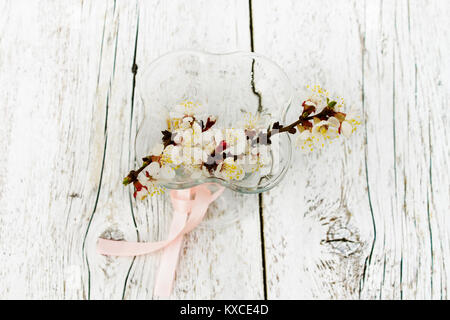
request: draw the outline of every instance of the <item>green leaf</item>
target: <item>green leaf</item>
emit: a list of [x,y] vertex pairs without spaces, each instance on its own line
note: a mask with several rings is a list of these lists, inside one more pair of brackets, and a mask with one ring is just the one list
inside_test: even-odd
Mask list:
[[328,107],[333,108],[334,108],[337,103],[336,101],[331,101],[329,102],[328,103]]

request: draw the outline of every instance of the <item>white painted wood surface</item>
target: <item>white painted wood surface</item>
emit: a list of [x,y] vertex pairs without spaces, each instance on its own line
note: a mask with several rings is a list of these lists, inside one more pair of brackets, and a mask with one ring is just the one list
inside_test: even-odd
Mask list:
[[226,193],[209,214],[243,215],[238,223],[218,229],[199,228],[187,236],[178,269],[173,299],[265,298],[398,299],[447,299],[450,282],[449,159],[448,105],[450,101],[450,43],[449,0],[394,0],[206,1],[2,1],[0,2],[0,242],[0,298],[101,299],[153,299],[153,283],[159,255],[134,258],[100,257],[95,251],[95,241],[99,235],[120,239],[150,241],[166,237],[171,210],[167,195],[137,206],[120,182],[133,163],[132,143],[141,106],[135,99],[133,65],[142,66],[163,53],[176,49],[189,48],[218,52],[253,49],[281,64],[301,97],[307,84],[319,83],[337,92],[362,111],[364,122],[357,135],[322,152],[306,156],[297,154],[289,174],[281,185],[260,197]]

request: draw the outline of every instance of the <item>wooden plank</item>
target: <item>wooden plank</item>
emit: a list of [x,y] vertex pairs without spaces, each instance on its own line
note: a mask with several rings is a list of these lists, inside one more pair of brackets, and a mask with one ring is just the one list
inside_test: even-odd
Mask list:
[[86,298],[86,271],[81,253],[84,234],[95,203],[102,163],[105,109],[105,99],[106,91],[100,78],[102,37],[106,7],[106,2],[99,1],[86,3],[75,1],[61,3],[56,2],[2,1],[0,28],[2,36],[0,42],[0,144],[2,151],[0,158],[0,252],[1,256],[0,281],[0,298]]
[[[448,75],[442,72],[449,49],[444,30],[448,23],[443,16],[449,4],[443,1],[436,6],[417,1],[346,1],[282,2],[283,6],[272,7],[268,2],[259,1],[254,4],[255,49],[281,61],[297,88],[314,81],[332,88],[363,110],[365,123],[358,136],[345,143],[345,154],[334,149],[312,156],[298,157],[292,168],[300,173],[296,178],[288,178],[283,185],[264,198],[264,222],[268,265],[269,297],[308,298],[378,298],[388,299],[446,298],[448,283],[448,219],[444,216],[448,210],[448,153],[445,146],[448,136],[443,109],[448,101]],[[328,241],[334,223],[338,223],[344,238],[355,242]],[[287,210],[282,210],[282,204],[293,199]],[[300,44],[299,50],[292,51],[293,43]],[[427,30],[433,30],[434,37],[431,41]],[[294,264],[299,269],[295,275],[291,271]],[[284,28],[287,37],[278,38]],[[295,204],[303,209],[293,209]]]
[[[263,196],[268,290],[268,298],[358,298],[360,281],[364,266],[364,258],[370,244],[372,230],[364,176],[364,138],[361,131],[345,143],[337,142],[324,150],[307,155],[296,152],[289,174],[279,186]],[[309,84],[319,84],[345,97],[347,102],[361,109],[361,60],[362,52],[360,34],[362,7],[360,1],[282,1],[275,3],[268,1],[253,1],[253,24],[255,51],[265,55],[278,62],[287,73],[298,93],[291,108],[298,111],[290,112],[292,118],[299,115],[301,102],[308,94],[305,87]]]
[[[242,3],[200,2],[193,3],[127,2],[109,2],[83,3],[74,1],[64,5],[37,3],[32,8],[25,2],[4,2],[2,30],[6,36],[1,39],[2,86],[1,95],[2,105],[18,105],[16,109],[2,107],[2,147],[1,198],[2,254],[7,258],[1,272],[3,297],[56,298],[115,298],[128,297],[151,297],[156,257],[142,258],[132,267],[132,259],[103,257],[95,252],[96,239],[100,236],[137,240],[136,226],[141,232],[141,240],[152,240],[155,236],[164,237],[170,213],[165,198],[152,200],[158,207],[147,215],[145,211],[136,209],[133,217],[129,191],[121,186],[121,179],[130,167],[130,149],[133,90],[133,75],[131,68],[134,62],[139,10],[143,12],[141,39],[142,46],[139,64],[148,62],[166,51],[184,47],[223,51],[249,48],[248,9]],[[262,297],[261,257],[257,197],[228,194],[211,209],[211,215],[223,214],[227,207],[226,216],[241,215],[241,210],[250,212],[238,223],[228,228],[204,229],[194,232],[187,241],[186,248],[194,248],[183,255],[176,290],[177,297]],[[212,15],[205,14],[204,7],[209,8]],[[225,33],[217,31],[223,26],[227,26]]]
[[[173,298],[184,299],[227,299],[231,298],[254,299],[263,297],[262,269],[258,210],[258,199],[256,195],[240,195],[227,190],[224,195],[211,207],[208,214],[219,223],[219,227],[204,227],[193,231],[186,238],[178,269]],[[178,49],[194,49],[215,52],[227,52],[250,49],[250,41],[248,3],[240,1],[181,1],[159,2],[143,1],[139,3],[139,28],[136,59],[138,71],[161,54]],[[152,241],[166,238],[171,215],[171,209],[167,194],[145,203],[132,204],[141,241]],[[130,272],[126,287],[125,299],[148,299],[153,297],[154,280],[159,261],[158,254],[137,258]],[[142,104],[135,103],[135,113],[134,126],[143,116]],[[220,222],[234,216],[239,217],[239,222],[220,228]]]
[[450,51],[450,47],[445,38],[445,31],[449,24],[444,13],[450,9],[450,4],[444,1],[429,3],[419,1],[403,2],[390,1],[381,3],[367,2],[365,42],[367,51],[365,58],[365,103],[370,120],[368,124],[368,177],[374,214],[377,237],[372,254],[369,258],[368,270],[362,297],[366,298],[401,299],[414,299],[447,298],[448,278],[448,237],[449,223],[446,217],[449,208],[448,199],[448,151],[446,146],[448,131],[442,115],[449,96],[448,74],[442,72]]
[[[406,299],[426,298],[447,299],[450,275],[449,203],[448,117],[445,112],[450,99],[448,20],[449,2],[445,0],[425,1],[281,1],[253,0],[253,49],[280,63],[299,92],[296,108],[306,93],[304,85],[319,83],[334,90],[362,111],[364,123],[357,136],[312,155],[297,154],[290,173],[279,187],[262,196],[268,298],[361,298]],[[0,298],[104,298],[151,299],[155,275],[159,260],[158,254],[134,259],[98,256],[94,247],[99,235],[119,239],[149,241],[166,238],[171,211],[167,195],[137,205],[130,197],[130,190],[121,186],[121,179],[133,164],[133,141],[143,106],[134,100],[133,62],[140,67],[169,50],[189,48],[219,52],[250,49],[249,3],[241,1],[100,1],[82,2],[73,0],[61,4],[45,1],[4,1],[0,6],[0,210]],[[216,228],[203,227],[191,233],[185,241],[173,298],[263,298],[264,292],[257,196],[244,196],[227,192],[210,210],[210,216],[243,217],[235,224]]]
[[[412,2],[409,9],[410,13],[411,29],[415,36],[412,37],[417,69],[417,78],[416,92],[417,98],[415,111],[422,114],[422,106],[427,106],[428,116],[421,121],[423,126],[421,130],[426,131],[423,135],[428,141],[416,140],[417,144],[428,144],[428,161],[424,162],[425,167],[421,170],[428,168],[428,175],[423,171],[422,177],[428,180],[427,197],[427,215],[429,233],[423,232],[430,237],[430,287],[431,293],[428,297],[435,299],[449,299],[450,277],[449,259],[450,255],[450,220],[448,216],[450,209],[449,197],[450,193],[450,161],[448,148],[450,139],[449,120],[446,114],[450,100],[450,62],[448,58],[450,54],[450,43],[448,39],[448,31],[450,27],[450,23],[445,13],[450,11],[450,5],[448,1],[441,0],[436,2],[424,2],[416,1]],[[423,212],[420,217],[425,220]]]
[[96,245],[98,237],[121,239],[136,241],[137,235],[131,208],[129,191],[121,184],[124,174],[128,172],[130,167],[131,121],[132,109],[133,75],[132,70],[137,27],[138,11],[136,2],[126,1],[109,1],[105,15],[104,30],[102,48],[100,52],[101,60],[99,79],[101,89],[97,93],[97,104],[103,106],[102,118],[98,120],[103,129],[102,144],[99,150],[99,157],[103,159],[100,178],[98,182],[98,193],[91,215],[84,243],[84,255],[88,273],[88,298],[95,299],[122,299],[126,278],[133,260],[126,258],[108,257],[97,254]]

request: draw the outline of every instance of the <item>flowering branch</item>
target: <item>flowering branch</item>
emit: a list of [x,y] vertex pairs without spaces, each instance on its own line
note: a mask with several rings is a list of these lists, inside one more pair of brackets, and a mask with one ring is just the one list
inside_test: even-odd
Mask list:
[[[272,160],[270,149],[272,143],[271,139],[274,135],[285,132],[293,135],[299,133],[297,139],[297,147],[306,152],[312,151],[315,146],[324,146],[326,141],[330,141],[341,135],[349,137],[359,123],[356,116],[339,111],[344,105],[343,99],[329,99],[329,93],[316,85],[312,90],[312,95],[302,103],[302,112],[297,120],[288,125],[282,125],[278,122],[272,123],[267,129],[267,124],[260,115],[245,114],[244,120],[239,129],[218,129],[214,127],[217,119],[213,116],[209,116],[205,119],[197,109],[201,106],[187,100],[174,108],[175,112],[169,113],[168,129],[163,131],[161,143],[155,145],[150,154],[142,159],[143,163],[139,169],[130,171],[123,181],[124,186],[133,183],[135,189],[134,196],[143,199],[149,194],[160,194],[162,190],[158,184],[161,180],[171,181],[179,174],[197,179],[203,176],[208,177],[212,176],[226,180],[240,180],[255,173],[262,168],[269,167]],[[143,174],[143,178],[138,177]]]
[[307,104],[309,102],[304,101],[302,105],[304,109],[298,120],[286,126],[280,125],[279,122],[273,123],[272,130],[268,130],[268,137],[278,133],[287,132],[291,134],[295,134],[297,132],[296,127],[303,126],[301,127],[311,128],[312,126],[309,121],[315,118],[322,120],[327,120],[331,117],[337,116],[341,119],[345,119],[345,113],[335,111],[334,108],[337,103],[335,100],[329,102],[325,108],[319,113],[315,115],[309,115],[317,109],[313,105]]

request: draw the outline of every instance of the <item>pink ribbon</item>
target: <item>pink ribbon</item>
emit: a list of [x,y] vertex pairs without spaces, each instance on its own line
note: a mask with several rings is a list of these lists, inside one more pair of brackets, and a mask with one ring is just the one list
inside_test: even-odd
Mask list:
[[170,195],[174,211],[168,239],[164,241],[144,243],[146,242],[133,242],[109,240],[100,238],[97,244],[97,250],[100,254],[116,256],[131,256],[144,255],[164,249],[156,279],[154,291],[156,296],[165,297],[169,297],[171,293],[176,269],[184,235],[192,230],[203,220],[209,205],[221,195],[225,188],[218,185],[218,190],[213,193],[206,187],[213,184],[203,184],[192,188],[181,190],[174,190],[170,191]]

